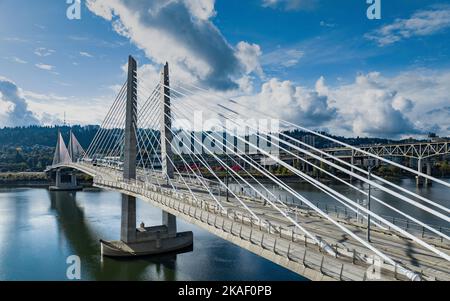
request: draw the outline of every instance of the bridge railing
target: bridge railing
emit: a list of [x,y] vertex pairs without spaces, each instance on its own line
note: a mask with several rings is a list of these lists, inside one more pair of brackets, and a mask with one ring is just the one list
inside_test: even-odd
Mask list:
[[[231,234],[243,240],[259,246],[264,249],[272,251],[276,255],[282,257],[299,264],[306,268],[317,270],[325,276],[340,280],[369,280],[365,271],[369,266],[374,264],[375,258],[355,250],[351,250],[343,245],[337,244],[332,246],[339,258],[339,263],[322,250],[311,251],[308,247],[315,245],[314,241],[301,233],[296,233],[295,229],[284,227],[267,220],[256,220],[248,214],[240,211],[222,211],[215,203],[204,200],[195,200],[192,196],[182,193],[176,193],[171,190],[162,189],[155,185],[134,180],[121,182],[115,181],[109,181],[98,179],[95,184],[102,186],[121,189],[149,199],[204,223]],[[399,273],[396,266],[380,262],[381,268],[386,273],[391,273],[396,278],[407,280],[407,278]],[[355,273],[355,265],[360,265],[361,273]],[[344,267],[348,265],[354,268]]]
[[[339,206],[326,203],[316,202],[315,205],[326,213],[339,219],[364,227],[366,222],[365,218],[361,212],[351,210],[346,207]],[[403,229],[420,237],[439,241],[443,243],[443,238],[430,231],[424,227],[412,221],[398,217],[390,216],[381,214],[379,215]],[[157,185],[150,183],[146,183],[144,178],[130,181],[128,180],[124,180],[120,173],[113,171],[112,173],[116,175],[116,180],[123,183],[137,185],[145,185],[145,188],[158,193],[165,193],[172,197],[173,190],[168,190],[165,192]],[[294,215],[296,211],[302,210],[315,215],[306,204],[296,202],[292,199],[284,198],[279,195],[279,200],[283,202],[293,210]],[[89,169],[97,171],[100,178],[102,173],[106,167],[96,166],[85,162],[75,163]],[[233,192],[242,197],[248,197],[249,200],[262,199],[247,194],[242,190],[232,186],[230,187]],[[450,228],[443,226],[428,224],[426,225],[439,230],[439,232],[449,235],[450,233]],[[189,194],[178,193],[178,197],[187,198],[191,198],[193,197]],[[218,184],[213,181],[210,181],[211,189]],[[381,230],[375,224],[372,228],[373,229]],[[201,187],[200,183],[194,183]],[[317,217],[321,218],[318,214]]]
[[[315,202],[314,205],[329,215],[339,219],[358,224],[360,226],[364,226],[367,222],[367,215],[356,209],[353,211],[346,207],[340,206],[335,204],[331,204],[323,202]],[[444,241],[443,237],[439,235],[412,221],[398,217],[382,214],[378,214],[383,218],[391,222],[395,225],[410,233],[414,233],[422,238],[427,238],[435,240]],[[300,210],[306,211],[320,218],[323,218],[317,214],[308,206],[301,201],[297,201],[293,199],[289,199],[280,195],[278,199],[295,211]],[[254,200],[256,199],[262,202],[262,198],[258,196],[250,195],[241,189],[231,187],[232,191],[241,197],[246,197],[250,200]],[[427,224],[426,225],[438,230],[446,235],[450,235],[450,228],[441,225]],[[379,228],[375,224],[373,228]],[[392,230],[389,226],[386,230]]]

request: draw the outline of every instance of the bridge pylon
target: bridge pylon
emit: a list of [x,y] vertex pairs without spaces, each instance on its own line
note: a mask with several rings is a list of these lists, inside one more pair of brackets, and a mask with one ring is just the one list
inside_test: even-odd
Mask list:
[[[49,191],[77,191],[82,190],[82,186],[77,185],[76,171],[61,167],[56,169],[55,176],[55,185],[49,187]],[[58,138],[53,161],[53,165],[62,165],[67,164],[72,162],[71,156],[69,151],[67,148],[61,133],[61,131],[58,131]],[[70,177],[69,182],[67,179]]]
[[[114,257],[127,257],[144,256],[172,252],[189,247],[193,244],[193,232],[177,233],[176,217],[168,212],[162,211],[162,226],[146,227],[143,223],[138,230],[136,226],[136,197],[128,194],[122,194],[121,240],[109,242],[101,241],[102,255]],[[127,93],[125,119],[123,179],[132,184],[137,178],[137,134],[138,129],[137,94],[137,62],[131,55],[129,59],[128,70]],[[171,145],[172,137],[170,129],[171,123],[169,77],[169,68],[167,62],[161,73],[161,109],[163,117],[161,121],[161,141],[162,173],[168,181],[174,178],[174,167],[168,162],[173,162],[173,155]]]
[[[174,178],[174,166],[169,162],[174,162],[171,144],[173,137],[171,130],[172,121],[171,120],[170,97],[170,93],[169,64],[166,62],[161,72],[161,91],[160,95],[161,115],[161,145],[162,167],[162,173],[164,178],[166,178],[168,184],[170,180]],[[163,211],[163,225],[167,227],[169,235],[176,236],[177,228],[176,217],[168,212]]]

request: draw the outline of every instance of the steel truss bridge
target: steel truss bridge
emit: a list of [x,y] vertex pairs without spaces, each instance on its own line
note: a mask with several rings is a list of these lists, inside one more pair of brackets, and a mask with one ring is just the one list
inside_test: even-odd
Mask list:
[[329,148],[325,149],[326,152],[334,154],[339,157],[344,158],[368,157],[368,153],[381,157],[401,157],[417,159],[427,159],[433,157],[446,155],[450,154],[450,141],[443,141],[439,142],[414,143],[402,144],[375,145],[359,147],[360,151],[352,149],[353,148],[343,147]]
[[[67,149],[60,134],[53,164],[47,171],[75,170],[90,175],[95,186],[122,193],[121,237],[118,241],[108,242],[102,240],[102,255],[107,256],[137,256],[173,251],[193,243],[190,233],[177,233],[176,219],[180,218],[209,232],[312,280],[345,280],[351,281],[374,280],[450,280],[449,201],[429,199],[387,180],[330,153],[289,137],[281,132],[273,132],[244,122],[245,128],[258,137],[257,143],[250,141],[247,135],[240,135],[233,126],[237,119],[244,120],[250,111],[261,118],[270,116],[235,100],[227,98],[191,84],[170,84],[168,63],[162,69],[160,82],[150,88],[137,79],[137,62],[130,56],[128,76],[91,144],[85,152],[73,137]],[[296,178],[309,184],[318,194],[313,198],[295,190],[283,178],[270,171],[252,156],[236,148],[239,143],[255,149],[292,173]],[[284,120],[279,121],[284,126],[308,132],[352,150],[356,154],[360,153],[400,168],[416,176],[423,177],[449,191],[450,183],[390,161],[372,150],[356,148]],[[283,161],[266,147],[270,145],[302,162],[317,169],[347,187],[349,191],[337,191],[332,186],[321,182],[294,166]],[[162,225],[155,227],[136,226],[136,197],[162,210]],[[181,122],[192,121],[198,109],[223,122],[215,130],[201,129],[201,135]],[[372,210],[370,204],[380,206],[406,221],[406,227]],[[318,205],[322,198],[330,198],[349,214],[342,214],[335,205],[325,208]],[[358,180],[360,185],[339,177],[329,170],[336,170]],[[437,227],[422,220],[422,216],[431,216],[440,223]],[[354,192],[367,201],[367,205],[362,205],[354,196]],[[286,200],[272,190],[273,185],[285,194]],[[416,152],[400,146],[398,152]],[[402,208],[413,208],[416,215]],[[226,135],[232,136],[231,140],[221,139]],[[395,198],[395,202],[387,201],[386,197]],[[316,159],[306,161],[305,156]]]

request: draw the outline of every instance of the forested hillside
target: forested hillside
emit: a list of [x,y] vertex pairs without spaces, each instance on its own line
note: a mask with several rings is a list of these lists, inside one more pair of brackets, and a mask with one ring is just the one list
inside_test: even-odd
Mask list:
[[[56,144],[58,131],[60,130],[67,144],[69,140],[70,127],[49,127],[31,126],[29,127],[7,128],[0,129],[0,172],[26,172],[43,171],[45,167],[51,164],[53,159],[54,148]],[[83,147],[87,148],[90,142],[99,128],[96,126],[88,126],[84,127],[78,126],[73,126],[72,130]]]

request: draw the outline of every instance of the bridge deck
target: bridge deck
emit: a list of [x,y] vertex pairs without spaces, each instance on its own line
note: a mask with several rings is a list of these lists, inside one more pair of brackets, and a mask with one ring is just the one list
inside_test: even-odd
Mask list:
[[[94,182],[96,186],[136,196],[170,213],[182,218],[242,247],[283,266],[312,280],[370,280],[373,260],[370,251],[354,239],[344,234],[334,225],[309,210],[291,208],[291,214],[298,217],[298,222],[306,229],[326,240],[337,252],[337,257],[331,256],[314,245],[312,240],[306,237],[287,220],[282,218],[274,208],[265,205],[260,200],[240,197],[251,210],[256,213],[261,222],[254,220],[230,194],[229,202],[221,195],[220,200],[227,212],[218,209],[215,202],[207,192],[192,184],[193,196],[181,183],[175,184],[179,193],[175,194],[170,186],[164,185],[157,189],[162,180],[156,176],[145,183],[141,181],[126,183],[119,178],[119,173],[106,168],[89,166],[85,164],[76,164],[72,167],[94,176]],[[404,267],[421,275],[424,280],[450,280],[450,264],[424,248],[403,237],[391,234],[380,229],[373,229],[372,234],[373,245],[398,262]],[[380,280],[407,280],[400,270],[382,262]],[[366,236],[366,227],[358,222],[341,218],[337,220],[362,238]],[[446,253],[450,248],[448,242],[442,243],[438,240],[428,239],[429,243]]]

